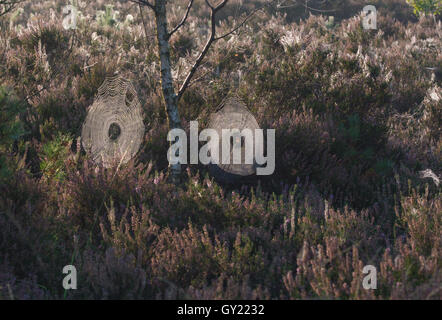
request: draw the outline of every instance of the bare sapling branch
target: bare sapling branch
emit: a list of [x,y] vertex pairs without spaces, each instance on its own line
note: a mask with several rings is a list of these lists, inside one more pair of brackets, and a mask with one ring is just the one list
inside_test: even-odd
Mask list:
[[216,36],[216,13],[221,9],[227,4],[228,0],[224,0],[215,6],[211,4],[209,0],[205,0],[206,4],[210,8],[211,12],[210,21],[210,34],[207,40],[205,45],[192,66],[185,79],[178,92],[178,99],[179,101],[183,94],[190,84],[193,77],[197,70],[200,66],[202,61],[208,52],[212,44],[216,41],[224,38],[232,34],[238,30],[243,26],[259,11],[265,7],[264,5],[255,9],[249,14],[238,24],[234,28],[228,32],[220,36]]
[[0,17],[12,11],[16,6],[18,4],[22,2],[24,2],[24,0],[0,0]]
[[204,47],[198,56],[195,62],[186,77],[185,80],[181,86],[178,93],[178,100],[180,99],[184,92],[187,88],[191,80],[199,66],[209,50],[212,44],[216,38],[216,13],[225,6],[228,0],[224,0],[217,5],[218,6],[214,6],[208,1],[210,0],[205,0],[207,5],[211,10],[211,14],[210,18],[211,24],[211,29],[209,37]]
[[189,2],[184,16],[178,25],[170,32],[169,31],[168,38],[169,38],[184,25],[189,15],[189,13],[192,7],[194,0],[189,0]]
[[129,0],[132,2],[137,4],[146,6],[153,10],[155,10],[155,6],[152,4],[147,0]]

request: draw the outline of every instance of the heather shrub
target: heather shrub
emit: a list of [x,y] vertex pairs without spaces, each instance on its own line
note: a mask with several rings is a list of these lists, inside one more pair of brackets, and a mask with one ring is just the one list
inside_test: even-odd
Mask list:
[[[169,183],[167,174],[168,126],[161,90],[160,67],[155,46],[155,19],[147,9],[142,20],[138,7],[125,1],[74,3],[81,10],[76,31],[63,29],[62,3],[47,1],[26,1],[16,15],[0,17],[0,299],[436,299],[441,299],[440,175],[442,148],[441,139],[440,82],[431,69],[441,66],[441,29],[439,16],[415,16],[405,0],[373,1],[378,9],[378,30],[363,30],[360,12],[365,1],[310,1],[308,5],[323,10],[339,8],[334,19],[307,11],[301,2],[287,9],[265,8],[237,32],[213,44],[179,105],[184,130],[188,130],[190,121],[199,120],[200,130],[208,126],[208,118],[228,94],[239,95],[263,129],[276,129],[276,169],[272,176],[256,176],[229,184],[218,180],[202,165],[186,165],[180,186]],[[116,163],[111,169],[95,164],[81,147],[81,128],[97,90],[106,77],[117,73],[133,83],[142,106],[146,131],[138,154],[126,164]],[[179,86],[206,40],[209,13],[202,1],[196,1],[188,21],[170,40],[174,82]],[[261,1],[228,4],[218,22],[219,35],[225,33]],[[63,266],[73,264],[78,270],[78,290],[64,290],[61,284]],[[370,264],[378,269],[378,290],[362,289],[363,267]],[[180,23],[186,2],[179,8],[170,5],[170,25]],[[422,178],[422,170],[433,173],[433,178]]]
[[0,273],[0,300],[31,299],[37,299],[41,300],[49,297],[41,287],[36,282],[35,277],[29,277],[28,279],[24,279],[18,280],[14,274],[7,266],[5,266]]
[[146,271],[140,267],[136,257],[123,251],[118,252],[111,247],[103,253],[99,253],[95,250],[88,250],[84,251],[83,256],[79,258],[77,264],[81,266],[81,271],[77,277],[81,278],[88,284],[76,292],[72,293],[72,298],[103,299],[137,299],[146,298],[146,293],[148,284],[146,278]]
[[418,195],[417,191],[413,190],[412,195],[402,198],[400,206],[396,209],[396,213],[399,217],[397,224],[397,232],[401,233],[405,231],[418,254],[431,255],[434,249],[435,252],[440,251],[441,240],[440,235],[441,210],[440,209],[441,202],[440,195],[433,199],[429,199],[428,188],[423,195]]

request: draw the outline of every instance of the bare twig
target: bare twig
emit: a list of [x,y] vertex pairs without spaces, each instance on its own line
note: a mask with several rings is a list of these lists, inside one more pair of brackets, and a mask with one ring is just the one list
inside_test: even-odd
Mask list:
[[219,4],[215,6],[211,4],[209,0],[205,0],[206,3],[211,10],[211,15],[210,19],[211,23],[211,29],[209,37],[204,47],[191,68],[185,79],[178,92],[178,100],[181,98],[184,92],[188,87],[191,82],[192,78],[209,50],[212,44],[216,41],[224,38],[232,34],[240,28],[258,11],[265,7],[265,5],[255,9],[240,23],[236,26],[230,31],[220,36],[216,37],[216,13],[221,9],[227,4],[228,0],[222,0]]
[[2,16],[8,13],[14,9],[16,5],[24,1],[25,0],[0,0],[0,16]]
[[184,25],[188,17],[190,11],[193,4],[194,0],[189,0],[189,2],[184,16],[179,24],[170,32],[169,31],[168,38],[169,38],[180,28]]
[[152,4],[147,0],[130,0],[130,1],[140,5],[144,5],[155,11],[155,6]]
[[228,0],[224,0],[216,6],[211,5],[210,0],[205,0],[207,4],[211,10],[211,30],[210,35],[203,49],[197,58],[191,69],[185,79],[185,80],[179,90],[178,95],[178,100],[179,100],[188,86],[191,80],[202,61],[206,55],[212,44],[215,40],[216,36],[216,14],[219,10],[225,6]]
[[310,10],[323,13],[331,12],[335,12],[338,11],[333,9],[329,10],[324,10],[313,8],[308,5],[308,1],[306,1],[303,3],[298,3],[298,1],[293,1],[293,4],[289,5],[291,4],[287,5],[285,4],[287,0],[285,0],[277,4],[276,8],[279,9],[284,9],[299,6],[297,5],[301,5],[304,6],[306,11],[309,10]]
[[255,9],[248,15],[244,18],[242,22],[241,22],[230,31],[222,35],[215,38],[215,40],[219,40],[224,38],[232,34],[240,28],[252,18],[254,14],[266,6],[262,6]]
[[147,30],[147,27],[145,21],[142,9],[142,5],[139,3],[138,3],[140,14],[144,29],[146,40],[148,36]]

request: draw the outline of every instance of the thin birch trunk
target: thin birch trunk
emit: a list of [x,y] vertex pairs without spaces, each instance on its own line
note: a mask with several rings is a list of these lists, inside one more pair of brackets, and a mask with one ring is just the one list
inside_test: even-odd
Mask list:
[[[161,66],[161,78],[162,90],[166,106],[167,115],[168,117],[169,129],[181,128],[181,121],[178,109],[178,98],[174,90],[171,66],[170,57],[169,35],[167,29],[167,21],[166,0],[156,0],[155,7],[155,12],[157,32],[158,50]],[[180,179],[181,169],[181,164],[176,164],[174,165],[170,165],[170,172],[173,183],[178,183]]]

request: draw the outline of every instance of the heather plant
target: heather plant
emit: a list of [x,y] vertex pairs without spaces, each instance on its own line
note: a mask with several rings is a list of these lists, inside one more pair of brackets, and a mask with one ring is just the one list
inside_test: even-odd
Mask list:
[[[374,1],[378,9],[378,30],[363,30],[360,10],[366,2],[344,1],[332,6],[349,8],[336,13],[332,29],[328,17],[310,13],[302,6],[284,9],[267,8],[255,16],[238,32],[213,44],[180,101],[181,125],[188,132],[189,122],[197,119],[203,127],[226,95],[233,92],[243,100],[262,128],[276,128],[276,171],[271,177],[253,177],[232,185],[217,181],[203,165],[187,165],[181,185],[171,184],[167,177],[167,114],[164,107],[160,77],[161,70],[155,45],[155,20],[152,13],[124,1],[114,1],[112,10],[103,2],[88,2],[81,8],[82,16],[75,30],[64,30],[62,6],[51,1],[27,1],[15,9],[24,8],[10,28],[9,15],[0,18],[0,153],[2,169],[0,184],[0,299],[437,299],[441,300],[441,215],[440,174],[441,162],[440,83],[426,68],[441,68],[441,27],[437,17],[415,17],[405,1]],[[81,147],[80,130],[97,89],[107,76],[117,73],[132,81],[142,105],[146,131],[139,154],[127,163],[107,169],[94,163]],[[180,83],[206,39],[209,8],[196,0],[191,16],[170,41],[172,76]],[[261,1],[246,1],[242,7],[228,6],[220,12],[217,31],[227,33],[239,18],[235,12],[248,13]],[[64,290],[61,284],[63,266],[71,264],[78,268],[78,290]],[[378,272],[378,290],[367,290],[362,287],[363,266],[374,265]],[[179,25],[186,7],[169,6],[169,24]],[[311,0],[311,6],[327,10],[326,3]],[[108,12],[104,23],[96,19],[99,10]],[[121,12],[121,19],[111,26],[115,11]],[[133,22],[123,23],[123,16],[133,16]],[[423,178],[422,171],[433,173],[433,178]]]

